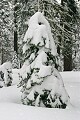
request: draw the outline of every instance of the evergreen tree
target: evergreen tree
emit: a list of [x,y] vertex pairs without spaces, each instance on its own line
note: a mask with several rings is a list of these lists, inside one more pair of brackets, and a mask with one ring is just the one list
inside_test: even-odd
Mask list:
[[66,35],[64,33],[64,45],[63,43],[64,48],[63,52],[64,56],[64,71],[71,71],[72,69],[72,52],[73,40],[72,36],[74,32],[73,26],[74,27],[75,26],[75,22],[77,22],[77,15],[78,17],[77,7],[74,0],[62,0],[62,6],[66,8],[67,10],[68,15],[67,13],[66,16],[63,18],[64,22],[64,28],[69,34],[69,35],[66,39]]
[[10,61],[12,56],[11,53],[12,55],[12,51],[10,50],[13,50],[13,38],[11,24],[12,26],[11,13],[11,9],[10,2],[6,0],[4,0],[0,2],[0,50],[1,64],[2,64],[8,60]]
[[74,36],[75,40],[73,48],[73,70],[75,70],[80,71],[80,53],[79,55],[80,51],[80,33],[79,35],[80,31],[80,1],[77,1],[78,12],[79,14],[79,19],[76,21],[78,21],[75,27],[76,31],[75,29],[75,38]]
[[17,11],[18,9],[17,0],[14,0],[14,52],[15,50],[17,54],[18,52],[18,38],[17,27],[18,29],[17,22]]
[[[58,61],[60,61],[62,62],[61,66],[59,62],[59,68],[58,67],[56,64],[56,68],[61,69],[63,70],[64,63],[65,65],[66,63],[65,70],[67,70],[67,63],[69,59],[70,58],[71,58],[71,63],[69,61],[72,71],[72,67],[74,68],[74,50],[75,52],[75,60],[77,55],[78,49],[78,44],[76,45],[76,41],[78,41],[77,43],[79,43],[79,37],[78,36],[80,27],[79,26],[80,22],[79,24],[80,18],[78,21],[78,25],[75,21],[78,18],[72,14],[76,11],[75,10],[75,9],[71,7],[74,6],[75,8],[75,4],[72,0],[70,1],[62,0],[61,6],[56,0],[22,0],[11,0],[2,0],[4,1],[0,2],[0,28],[1,32],[0,37],[0,56],[1,64],[8,60],[11,60],[12,56],[13,49],[18,52],[18,57],[19,57],[21,63],[23,64],[22,50],[22,46],[24,34],[26,31],[28,27],[28,22],[26,22],[36,11],[40,11],[43,12],[49,22],[51,26],[51,30],[57,47],[57,51],[60,57]],[[67,41],[72,41],[71,43],[67,42]],[[73,36],[76,36],[74,40],[73,37]],[[74,12],[72,12],[72,8],[74,11]],[[78,5],[79,7],[79,3],[78,1]],[[76,28],[77,25],[77,30]],[[64,55],[64,60],[63,58]],[[70,64],[72,64],[73,62],[73,65]],[[13,41],[15,40],[15,42]],[[16,41],[17,39],[17,43]],[[67,43],[66,45],[66,41]],[[67,50],[68,48],[68,52]],[[77,13],[76,14],[77,16]],[[74,19],[75,17],[75,20]],[[14,45],[13,43],[14,42]],[[18,51],[17,50],[18,48]],[[70,56],[69,55],[70,53]]]
[[29,23],[29,27],[25,35],[24,39],[24,43],[23,50],[25,62],[21,69],[21,73],[22,79],[19,85],[19,88],[21,85],[22,89],[22,103],[24,104],[36,106],[40,106],[58,108],[66,108],[67,104],[69,101],[69,97],[65,89],[61,75],[59,73],[55,67],[55,62],[57,65],[57,52],[53,37],[52,36],[50,27],[48,22],[42,14],[43,13],[37,12],[30,18]]
[[6,87],[11,86],[12,82],[12,66],[11,62],[6,62],[0,66],[0,87],[6,86],[8,86]]
[[16,51],[14,51],[13,54],[12,63],[12,67],[13,69],[16,68],[18,69],[20,64],[19,61],[18,57],[16,53]]

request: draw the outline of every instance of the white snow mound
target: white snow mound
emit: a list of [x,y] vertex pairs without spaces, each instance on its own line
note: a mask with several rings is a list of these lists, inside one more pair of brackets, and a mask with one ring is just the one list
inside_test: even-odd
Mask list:
[[[51,33],[51,29],[49,24],[47,20],[45,18],[42,13],[38,12],[37,12],[30,18],[29,23],[29,27],[26,33],[23,41],[28,43],[27,44],[30,42],[30,43],[35,45],[38,46],[36,45],[43,46],[44,46],[44,41],[45,43],[45,48],[50,49],[52,54],[55,56],[56,54],[57,56],[57,52],[54,40]],[[27,45],[25,45],[23,47],[23,52],[24,54],[27,49]]]

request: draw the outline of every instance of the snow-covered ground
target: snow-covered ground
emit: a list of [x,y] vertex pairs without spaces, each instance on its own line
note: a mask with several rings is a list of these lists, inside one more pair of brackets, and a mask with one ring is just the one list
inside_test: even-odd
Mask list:
[[70,99],[71,105],[67,105],[69,106],[65,109],[52,108],[48,108],[34,107],[30,106],[22,105],[20,99],[21,99],[21,95],[20,88],[17,88],[18,80],[19,82],[18,77],[18,70],[13,70],[13,85],[9,87],[6,87],[0,88],[0,120],[80,120],[80,72],[62,72],[61,74],[63,78],[65,86],[66,89],[70,97]]

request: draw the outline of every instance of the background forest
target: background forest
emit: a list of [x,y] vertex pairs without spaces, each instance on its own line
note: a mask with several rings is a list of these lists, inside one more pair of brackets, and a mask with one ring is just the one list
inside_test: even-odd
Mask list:
[[38,11],[43,12],[46,18],[49,22],[52,30],[53,36],[54,39],[57,47],[58,57],[58,66],[55,67],[60,71],[70,71],[74,70],[79,71],[80,69],[80,2],[79,0],[73,1],[75,0],[58,0],[60,1],[54,0],[11,0],[3,0],[1,1],[0,2],[0,64],[2,64],[7,61],[15,62],[18,65],[13,66],[14,68],[18,68],[22,66],[24,61],[24,59],[22,53],[23,41],[24,35],[28,27],[28,21],[31,16],[36,12]]

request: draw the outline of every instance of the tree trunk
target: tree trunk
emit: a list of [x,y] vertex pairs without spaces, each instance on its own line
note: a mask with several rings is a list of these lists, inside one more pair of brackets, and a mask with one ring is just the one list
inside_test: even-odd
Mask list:
[[[58,37],[58,44],[57,48],[57,52],[60,56],[60,49],[62,38],[62,31],[61,29],[60,34]],[[64,27],[63,26],[63,23],[62,22],[63,16],[61,14],[60,21],[60,26]],[[63,0],[61,0],[61,4],[63,7]]]
[[[68,38],[65,37],[65,33],[64,36],[64,45],[63,43],[64,48],[63,52],[64,60],[63,58],[64,67],[64,71],[71,71],[72,69],[72,39]],[[63,20],[67,23],[70,23],[71,21],[71,19],[66,15],[65,19]],[[66,31],[71,31],[71,29],[72,28],[68,27],[68,25],[64,25],[64,29],[68,30]],[[61,4],[64,8],[65,4],[65,0],[61,0]],[[66,4],[69,4],[67,2],[66,0]],[[70,14],[69,11],[68,14]]]
[[1,64],[5,63],[4,62],[3,50],[3,46],[2,45],[1,52]]
[[[64,71],[71,71],[72,69],[72,39],[68,39],[68,41],[65,37],[64,39]],[[66,28],[66,27],[65,26],[65,28]],[[67,30],[68,30],[68,29],[67,28]]]
[[17,23],[17,10],[18,8],[16,4],[17,4],[17,0],[15,0],[14,3],[14,52],[15,50],[17,54],[18,52],[18,39],[17,26],[18,28]]
[[[72,69],[72,50],[71,53],[67,53],[67,55],[64,55],[64,71],[71,71]],[[69,52],[70,52],[70,51],[69,50]]]
[[[64,71],[71,71],[72,69],[72,35],[71,38],[66,39],[64,35]],[[64,25],[64,28],[69,31],[70,31],[71,27],[70,29],[67,25]],[[67,22],[68,22],[68,21],[67,20]]]
[[71,71],[72,69],[72,55],[67,55],[69,56],[64,56],[64,71]]
[[17,31],[14,31],[14,52],[15,50],[17,54],[18,52],[18,47],[17,43],[18,39]]

